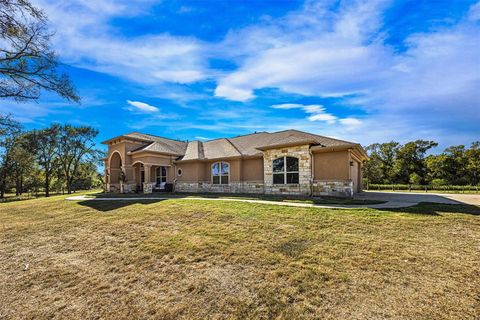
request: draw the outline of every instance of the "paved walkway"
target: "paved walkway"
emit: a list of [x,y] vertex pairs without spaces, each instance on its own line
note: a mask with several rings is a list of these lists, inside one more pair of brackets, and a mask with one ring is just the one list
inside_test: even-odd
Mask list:
[[[421,201],[410,201],[392,200],[392,201],[383,199],[380,201],[389,201],[381,204],[355,205],[327,205],[293,202],[286,202],[250,199],[222,198],[194,197],[140,197],[125,197],[99,198],[101,197],[93,198],[83,195],[81,196],[74,196],[66,198],[66,200],[77,201],[128,201],[151,200],[169,200],[173,199],[178,200],[195,200],[218,201],[226,201],[241,202],[274,205],[296,207],[325,208],[350,209],[367,208],[375,208],[379,209],[384,208],[398,208],[407,207],[415,205]],[[365,199],[370,199],[367,196]],[[456,201],[451,203],[457,203]]]
[[366,199],[384,201],[402,202],[409,203],[430,202],[448,204],[457,204],[480,205],[480,194],[452,194],[408,192],[386,192],[366,191],[355,195],[355,199]]

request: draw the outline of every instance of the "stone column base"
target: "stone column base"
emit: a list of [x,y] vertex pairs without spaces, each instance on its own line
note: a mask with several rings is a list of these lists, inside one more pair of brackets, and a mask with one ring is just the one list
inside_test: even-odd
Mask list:
[[145,194],[149,194],[153,192],[153,189],[155,185],[155,183],[143,183],[143,193]]

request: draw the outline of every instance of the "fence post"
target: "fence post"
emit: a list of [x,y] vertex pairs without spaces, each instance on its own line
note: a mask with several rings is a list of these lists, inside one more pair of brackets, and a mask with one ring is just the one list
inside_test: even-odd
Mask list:
[[427,190],[427,186],[425,184],[425,193],[429,192]]

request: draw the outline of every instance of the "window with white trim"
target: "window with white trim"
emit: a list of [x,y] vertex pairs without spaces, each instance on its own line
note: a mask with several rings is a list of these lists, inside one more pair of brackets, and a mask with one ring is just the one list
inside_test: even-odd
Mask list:
[[229,168],[230,168],[228,163],[226,162],[217,162],[212,164],[211,168],[212,180],[212,184],[228,184],[229,182],[229,175],[230,171]]
[[167,181],[167,172],[166,167],[162,166],[156,168],[156,184],[159,185],[162,183]]
[[299,184],[299,158],[284,156],[273,160],[273,184]]

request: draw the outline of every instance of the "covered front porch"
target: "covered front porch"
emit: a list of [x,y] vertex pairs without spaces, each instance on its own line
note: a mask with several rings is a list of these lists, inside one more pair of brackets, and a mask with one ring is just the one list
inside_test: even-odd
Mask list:
[[132,165],[133,180],[136,186],[136,192],[150,193],[155,192],[162,192],[173,191],[172,188],[173,180],[170,176],[173,170],[170,165],[161,165],[145,164],[141,162],[137,162]]
[[124,159],[119,152],[114,152],[108,160],[106,168],[106,180],[108,192],[128,193],[141,193],[164,192],[173,191],[174,171],[169,158],[161,157],[132,157],[128,155]]

